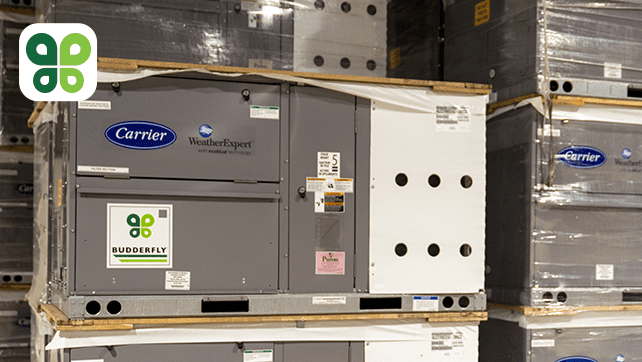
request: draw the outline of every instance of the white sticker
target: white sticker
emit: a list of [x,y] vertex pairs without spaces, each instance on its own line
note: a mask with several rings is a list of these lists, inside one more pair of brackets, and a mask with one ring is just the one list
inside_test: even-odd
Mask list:
[[93,166],[77,165],[77,172],[94,173],[101,173],[124,174],[129,174],[129,167],[121,167],[99,166]]
[[611,264],[597,264],[596,267],[596,280],[613,280],[614,278],[614,266]]
[[279,119],[279,107],[271,106],[250,106],[250,117],[253,118],[274,119],[277,120]]
[[273,350],[269,349],[267,350],[247,350],[243,352],[243,362],[273,362]]
[[334,183],[333,187],[336,192],[352,193],[353,191],[353,179],[334,179],[333,181]]
[[438,311],[439,309],[438,296],[413,296],[413,311]]
[[111,102],[109,101],[79,101],[78,104],[78,109],[83,109],[102,110],[111,110]]
[[446,106],[436,106],[436,132],[471,132],[471,118],[470,111],[468,106],[444,105]]
[[115,204],[107,203],[107,268],[172,268],[173,205],[137,204]]
[[18,176],[18,171],[13,169],[0,169],[0,176]]
[[345,305],[348,299],[344,296],[314,296],[312,302],[312,304],[317,305]]
[[325,192],[326,190],[326,179],[324,178],[313,178],[309,177],[307,178],[306,179],[306,191],[309,192]]
[[353,179],[349,179],[321,178],[308,177],[306,180],[306,192],[332,192],[353,193]]
[[15,310],[10,310],[8,311],[0,311],[0,317],[11,317],[18,316],[18,312]]
[[532,340],[531,343],[531,347],[535,348],[538,347],[555,347],[555,340],[551,339],[542,339],[540,340]]
[[618,63],[614,63],[606,62],[604,64],[604,77],[607,78],[618,78],[618,79],[622,78],[622,65]]
[[165,290],[190,290],[190,286],[191,272],[187,271],[166,271],[165,278]]
[[464,355],[464,343],[463,332],[436,332],[432,333],[431,340],[431,350],[434,352],[443,352],[443,356],[460,356]]
[[269,60],[255,59],[248,59],[248,66],[249,68],[268,69],[273,69],[273,61]]
[[[551,128],[552,128],[550,124],[546,124],[544,125],[544,129],[543,133],[541,128],[537,128],[537,134],[540,136],[544,135],[550,137],[551,135]],[[560,129],[552,129],[552,137],[558,137],[562,134]]]
[[318,169],[317,176],[320,177],[340,177],[340,152],[318,152],[317,171]]

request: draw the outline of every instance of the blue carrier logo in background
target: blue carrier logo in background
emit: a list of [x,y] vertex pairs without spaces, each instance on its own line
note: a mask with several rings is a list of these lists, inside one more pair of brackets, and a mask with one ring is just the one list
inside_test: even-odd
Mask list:
[[141,150],[150,150],[162,148],[171,145],[176,141],[177,137],[176,133],[168,127],[160,124],[144,121],[127,121],[112,125],[106,129],[105,136],[110,142],[125,148]]
[[202,137],[206,138],[210,137],[212,133],[212,127],[206,124],[204,124],[199,127],[199,133]]
[[615,359],[615,362],[625,362],[625,356],[621,354],[618,354]]
[[598,362],[598,361],[594,359],[589,357],[577,356],[572,356],[570,357],[565,357],[558,360],[555,362]]
[[599,167],[605,163],[607,159],[605,153],[598,149],[588,146],[571,146],[565,148],[558,152],[556,159],[560,160],[564,165],[575,168],[587,169]]

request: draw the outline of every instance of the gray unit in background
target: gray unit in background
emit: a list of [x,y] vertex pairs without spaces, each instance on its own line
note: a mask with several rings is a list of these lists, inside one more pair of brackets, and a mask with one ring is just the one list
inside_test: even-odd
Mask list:
[[484,362],[510,361],[529,362],[545,362],[556,361],[566,357],[581,356],[591,358],[598,361],[640,361],[642,334],[642,327],[638,326],[562,328],[538,329],[528,329],[522,328],[515,322],[494,319],[490,319],[480,324],[480,342],[479,361]]
[[[17,145],[33,145],[33,133],[27,125],[27,120],[33,110],[33,102],[25,97],[22,93],[19,86],[18,58],[19,52],[19,37],[23,29],[30,24],[23,22],[17,22],[6,20],[0,20],[0,61],[3,69],[0,81],[0,146]],[[15,21],[22,19],[26,21],[31,18],[32,23],[35,18],[24,15],[16,15]]]
[[[51,282],[50,301],[74,319],[87,317],[196,315],[338,313],[385,311],[413,311],[413,295],[368,295],[369,242],[370,100],[315,87],[273,83],[269,80],[232,81],[215,78],[185,79],[180,76],[147,78],[121,84],[119,89],[101,83],[89,103],[56,103],[56,120],[36,127],[36,175],[37,215],[50,214],[49,220],[37,219],[38,245],[49,245],[48,277]],[[340,212],[315,212],[316,193],[306,190],[306,179],[318,177],[319,152],[334,152],[340,155],[339,178],[354,180],[353,192],[344,193]],[[469,305],[445,307],[441,300],[449,295],[439,295],[439,310],[484,310],[485,293],[466,294],[457,293],[449,297],[470,299]],[[167,146],[156,148],[147,141],[156,132],[176,135]],[[147,215],[154,215],[152,226],[141,225]],[[147,137],[141,144],[126,143],[137,137]],[[325,255],[333,265],[318,264]]]
[[55,362],[69,362],[77,360],[100,360],[116,362],[150,362],[154,361],[167,362],[186,358],[194,362],[211,361],[215,355],[216,361],[233,362],[240,362],[250,360],[253,356],[261,352],[263,357],[275,362],[291,362],[303,360],[313,362],[335,361],[348,362],[364,361],[364,342],[240,342],[236,343],[165,344],[161,345],[131,345],[107,347],[96,347],[65,349],[50,352],[50,361]]
[[[536,131],[543,128],[543,116],[531,106],[513,110],[490,119],[487,125],[488,172],[487,177],[486,287],[490,290],[489,299],[500,303],[531,305],[546,305],[552,303],[563,303],[567,305],[604,305],[640,302],[642,284],[639,277],[642,273],[639,261],[642,256],[639,246],[642,229],[637,221],[642,213],[642,186],[637,177],[642,168],[640,163],[642,128],[638,125],[597,122],[553,120],[553,133],[542,136]],[[602,165],[591,168],[574,168],[563,163],[562,159],[570,146],[591,147],[603,153],[606,160]],[[554,160],[550,168],[551,150]]]
[[29,362],[31,354],[30,352],[31,324],[31,311],[27,302],[18,300],[14,301],[8,301],[4,296],[0,302],[0,361],[5,362]]
[[543,1],[509,0],[488,1],[470,0],[450,2],[445,11],[444,80],[483,83],[492,85],[500,101],[540,92],[549,91],[553,93],[618,98],[638,98],[642,75],[642,69],[639,64],[640,50],[642,8],[638,1],[624,0],[597,7],[590,0],[548,0],[544,10]]

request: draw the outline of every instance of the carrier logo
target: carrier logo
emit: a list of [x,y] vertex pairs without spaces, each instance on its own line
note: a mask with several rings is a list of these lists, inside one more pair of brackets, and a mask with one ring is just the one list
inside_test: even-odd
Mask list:
[[176,133],[168,127],[160,124],[144,121],[127,121],[112,125],[106,129],[104,134],[107,139],[112,143],[125,148],[141,150],[151,150],[166,147],[172,144],[176,141],[177,137]]
[[621,354],[618,354],[615,359],[615,362],[625,362],[625,356]]
[[587,169],[599,167],[605,163],[607,159],[605,153],[598,149],[587,146],[572,146],[565,148],[558,152],[556,159],[560,160],[564,165],[575,168]]
[[599,362],[594,359],[589,357],[577,356],[573,356],[569,357],[565,357],[558,360],[555,362]]
[[136,238],[142,235],[143,238],[149,238],[152,234],[150,227],[154,225],[155,219],[151,214],[146,214],[140,217],[136,214],[132,213],[127,217],[127,221],[128,225],[132,227],[129,234],[132,238]]
[[32,184],[23,183],[16,186],[16,189],[19,193],[27,195],[32,195],[34,190],[34,185]]

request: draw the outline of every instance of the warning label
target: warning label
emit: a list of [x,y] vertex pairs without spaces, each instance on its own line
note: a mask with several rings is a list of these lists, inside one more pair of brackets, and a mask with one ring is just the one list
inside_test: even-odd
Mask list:
[[342,192],[316,192],[315,195],[315,213],[345,213],[345,194]]
[[460,106],[451,105],[447,106],[436,106],[436,132],[471,132],[471,119],[469,107],[465,106]]
[[485,0],[475,5],[475,23],[474,21],[475,26],[478,26],[487,22],[490,20],[490,0]]
[[316,274],[326,274],[345,275],[345,252],[327,252],[323,251],[321,252],[317,251],[316,254],[316,261],[315,266]]
[[413,296],[413,311],[438,311],[439,309],[438,296]]
[[308,177],[306,180],[306,192],[334,192],[353,193],[353,179],[324,178],[319,178]]

